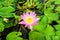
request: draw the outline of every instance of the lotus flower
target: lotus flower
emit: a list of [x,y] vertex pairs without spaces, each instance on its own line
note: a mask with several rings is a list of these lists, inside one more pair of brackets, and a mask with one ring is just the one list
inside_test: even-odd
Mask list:
[[32,26],[37,24],[37,23],[39,19],[38,17],[37,19],[35,12],[29,12],[31,13],[26,12],[26,14],[21,15],[21,17],[23,21],[19,22],[19,24],[24,24],[26,28],[27,27],[29,27],[32,31]]

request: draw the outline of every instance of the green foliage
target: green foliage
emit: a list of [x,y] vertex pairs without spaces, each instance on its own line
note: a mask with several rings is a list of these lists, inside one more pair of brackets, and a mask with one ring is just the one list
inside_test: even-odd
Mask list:
[[0,32],[4,31],[4,25],[2,21],[2,18],[0,18]]
[[51,37],[54,39],[52,40],[59,40],[59,38],[60,37],[56,36]]
[[[34,8],[37,8],[40,11],[40,10],[42,11],[41,9],[43,8],[43,4],[42,3],[39,3],[39,0],[22,0],[22,1],[21,0],[20,1],[18,1],[18,5],[17,5],[17,8],[20,10],[20,12],[23,11],[25,13],[27,11],[27,12],[30,12],[32,8],[33,9],[32,11],[34,10]],[[21,5],[23,5],[21,6]],[[24,11],[23,10],[24,10]]]
[[[9,4],[7,1],[7,0],[2,1],[2,0],[0,2],[1,7],[0,8],[0,21],[1,19],[0,24],[0,32],[4,31],[5,28],[8,28],[14,26],[18,23],[19,20],[20,22],[20,16],[19,16],[14,13],[15,10],[16,9],[9,5]],[[14,0],[11,1],[11,0],[8,1],[12,3]],[[8,5],[5,5],[5,2],[8,3]],[[4,7],[3,8],[3,6],[4,6]]]
[[[33,29],[39,31],[44,31],[44,29],[45,29],[48,22],[48,20],[46,16],[42,16],[44,17],[39,21],[37,25],[33,26]],[[43,24],[44,24],[44,25],[43,26]]]
[[[22,29],[18,28],[20,26],[21,28],[21,25],[17,26],[19,22],[19,21],[23,20],[20,18],[20,15],[26,12],[35,11],[37,15],[37,17],[41,18],[40,19],[37,24],[33,26],[33,30],[29,32],[29,37],[28,35],[29,39],[29,40],[60,40],[60,0],[44,0],[44,2],[41,2],[41,0],[0,0],[0,32],[3,33],[4,33],[4,29],[6,29],[7,27],[7,29],[11,27],[13,27],[14,30],[14,26],[15,28],[16,26],[16,30],[13,31],[12,29],[12,32],[10,33],[6,36],[6,40],[28,40],[28,39],[24,39],[20,36],[22,36],[22,33],[18,32],[14,32],[17,31],[18,29],[18,31],[22,30],[23,31]],[[23,28],[24,30],[26,29],[24,28]],[[54,24],[53,22],[54,20]],[[23,26],[24,26],[24,25],[23,24]],[[28,29],[27,28],[27,30],[28,30]],[[3,35],[3,34],[2,33],[2,35]],[[24,36],[24,35],[23,34],[23,36]],[[1,39],[0,38],[0,40],[1,40]]]
[[9,0],[9,2],[13,3],[15,0]]
[[12,7],[10,6],[8,7],[4,7],[0,9],[0,12],[6,13],[10,13],[16,10]]
[[49,6],[48,8],[44,10],[44,14],[46,15],[48,19],[48,23],[49,23],[54,20],[58,20],[59,15],[58,12],[54,13],[53,14],[53,10],[54,6],[52,4],[50,8]]
[[18,0],[14,1],[16,0],[0,0],[0,4],[3,8],[4,5],[5,7],[10,6],[14,4],[15,6],[15,2]]
[[[41,38],[40,39],[38,39],[41,36],[42,37],[44,35],[45,40],[60,40],[60,18],[59,17],[60,17],[60,7],[59,4],[60,4],[60,1],[59,0],[49,0],[48,1],[44,3],[44,14],[40,20],[37,25],[33,26],[33,31],[29,33],[30,36],[29,36],[30,40],[35,40],[36,37],[36,40],[41,40]],[[50,23],[52,23],[52,21],[56,21],[58,23],[58,25],[57,24],[56,25],[53,25],[54,23],[52,24],[53,26],[50,25]],[[40,36],[37,36],[38,35],[38,33],[42,33],[42,34],[39,34]],[[43,37],[42,40],[44,40]],[[36,34],[35,32],[37,32]],[[37,1],[37,0],[36,0]],[[38,4],[38,3],[37,4]],[[56,5],[57,5],[57,6]],[[57,30],[57,31],[56,31]],[[33,34],[34,33],[34,34]],[[43,34],[43,35],[42,35]],[[42,36],[41,35],[42,35]],[[37,38],[38,37],[38,38]]]
[[47,27],[44,33],[46,33],[44,34],[48,36],[55,35],[53,27],[49,25],[47,25]]
[[60,4],[60,0],[56,0],[58,1],[55,0],[55,5],[56,4]]
[[60,25],[57,25],[55,26],[56,30],[60,31]]
[[[44,15],[47,16],[48,19],[48,24],[46,29],[44,33],[45,33],[46,40],[60,40],[60,39],[59,35],[58,37],[60,29],[59,30],[60,25],[59,27],[60,24],[59,23],[59,15],[60,11],[59,13],[60,9],[59,11],[60,8],[59,3],[60,5],[59,1],[60,2],[59,0],[49,0],[43,5],[45,5],[44,8]],[[58,24],[58,25],[56,24],[54,25],[55,24],[51,22],[53,21],[56,21]],[[53,26],[52,27],[49,23],[52,23],[52,24]],[[54,3],[53,4],[53,2],[54,2]],[[57,5],[58,5],[58,6],[57,7]],[[57,31],[56,32],[56,30],[57,30]]]
[[6,38],[6,40],[22,40],[21,36],[20,38],[19,36],[23,35],[19,32],[12,32],[8,34]]
[[4,26],[1,22],[0,25],[0,32],[4,31]]
[[32,32],[29,33],[29,40],[45,40],[44,35],[41,33],[32,31]]
[[56,7],[55,11],[58,11],[60,14],[60,6]]
[[60,20],[57,20],[57,23],[60,24]]

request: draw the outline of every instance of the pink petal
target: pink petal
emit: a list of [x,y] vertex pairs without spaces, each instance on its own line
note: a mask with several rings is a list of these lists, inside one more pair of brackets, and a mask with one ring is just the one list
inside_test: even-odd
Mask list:
[[35,12],[32,12],[31,11],[30,16],[35,17],[36,17],[36,16]]
[[33,12],[33,16],[35,13],[36,12]]
[[34,17],[36,17],[36,14],[34,14]]
[[32,26],[30,24],[30,28],[32,32]]
[[36,21],[40,20],[40,18],[35,18],[34,21]]
[[23,18],[23,15],[21,15],[21,18]]
[[24,17],[27,15],[23,14]]
[[19,22],[19,24],[25,24],[24,21],[20,21],[22,22]]
[[34,13],[32,12],[30,12],[30,16],[33,16],[32,14]]
[[36,25],[39,19],[40,18],[35,18],[35,19],[32,25]]
[[35,19],[38,20],[40,20],[40,18]]
[[21,15],[21,18],[24,19],[24,17],[25,16]]
[[26,15],[29,16],[29,14],[30,13],[26,12]]
[[32,11],[29,13],[34,13]]
[[29,25],[25,25],[25,29],[27,26]]

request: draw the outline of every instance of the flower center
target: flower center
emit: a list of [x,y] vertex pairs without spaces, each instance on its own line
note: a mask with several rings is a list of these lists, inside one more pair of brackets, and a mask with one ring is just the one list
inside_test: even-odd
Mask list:
[[33,17],[29,17],[31,16],[27,17],[26,18],[25,20],[27,24],[32,24],[34,20]]

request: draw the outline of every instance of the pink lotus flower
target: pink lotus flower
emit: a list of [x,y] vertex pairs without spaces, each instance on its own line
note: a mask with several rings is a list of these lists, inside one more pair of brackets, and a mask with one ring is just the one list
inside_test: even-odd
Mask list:
[[32,31],[32,26],[37,24],[37,23],[39,19],[38,17],[37,19],[35,12],[29,12],[31,13],[26,12],[26,14],[21,15],[21,18],[24,20],[18,23],[20,24],[24,24],[26,28],[27,27],[31,27],[30,28]]

